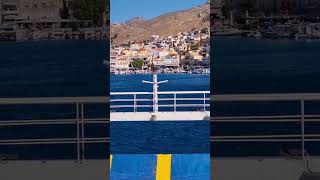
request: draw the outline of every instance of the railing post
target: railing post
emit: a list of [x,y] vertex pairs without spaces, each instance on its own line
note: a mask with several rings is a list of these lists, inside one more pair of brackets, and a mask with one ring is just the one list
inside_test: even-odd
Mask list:
[[138,111],[137,110],[136,108],[137,104],[136,99],[137,101],[136,97],[136,93],[134,93],[134,112]]
[[79,105],[80,104],[76,103],[76,124],[77,128],[76,126],[77,132],[76,131],[77,135],[77,140],[76,138],[77,144],[77,159],[79,163],[80,160],[80,139],[79,141],[80,136],[80,132],[79,119]]
[[304,120],[305,116],[304,118],[305,114],[305,104],[304,100],[302,100],[300,101],[301,109],[301,140],[302,156],[303,161],[305,158],[305,122]]
[[81,134],[83,135],[81,135],[82,141],[82,161],[83,161],[85,157],[84,153],[85,155],[85,146],[84,137],[85,139],[84,130],[85,126],[84,119],[84,106],[85,105],[81,104],[81,119],[82,127],[81,131],[82,130]]
[[174,112],[176,112],[176,93],[174,91]]
[[203,101],[204,113],[206,110],[206,95],[204,91],[203,95],[203,99],[204,97]]

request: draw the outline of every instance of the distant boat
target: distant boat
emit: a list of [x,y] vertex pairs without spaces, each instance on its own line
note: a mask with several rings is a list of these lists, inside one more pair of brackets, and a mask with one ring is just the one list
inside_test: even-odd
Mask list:
[[109,65],[109,61],[108,61],[104,59],[103,61],[103,65],[104,64],[108,66]]
[[202,74],[209,75],[210,73],[210,69],[204,69],[202,72]]

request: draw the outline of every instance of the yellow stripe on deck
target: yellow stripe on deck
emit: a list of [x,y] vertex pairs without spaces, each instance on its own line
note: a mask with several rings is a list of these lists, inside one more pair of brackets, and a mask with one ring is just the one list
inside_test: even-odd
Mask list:
[[110,164],[110,170],[112,166],[112,157],[114,156],[110,155],[110,160],[109,158]]
[[156,180],[170,180],[171,178],[171,163],[172,155],[170,154],[166,155],[162,154],[158,154],[160,155],[157,155],[157,163],[156,176]]

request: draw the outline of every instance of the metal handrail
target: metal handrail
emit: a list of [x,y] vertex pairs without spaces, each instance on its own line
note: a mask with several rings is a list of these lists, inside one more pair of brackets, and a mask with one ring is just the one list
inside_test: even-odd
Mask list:
[[289,93],[285,94],[238,94],[218,95],[211,95],[211,100],[214,102],[226,102],[231,101],[236,102],[247,101],[245,102],[256,101],[287,101],[310,100],[320,100],[320,93]]
[[104,118],[86,118],[84,114],[84,105],[93,104],[109,104],[109,97],[39,97],[37,98],[0,98],[0,105],[12,106],[15,105],[61,105],[66,104],[71,105],[75,105],[76,111],[76,117],[69,119],[37,119],[39,120],[32,119],[10,120],[0,120],[0,127],[13,126],[22,126],[45,125],[69,125],[71,124],[76,125],[76,137],[68,138],[52,138],[42,139],[38,138],[24,139],[0,139],[0,146],[7,145],[37,145],[60,144],[77,144],[77,160],[82,162],[85,158],[84,151],[85,153],[85,144],[92,144],[109,143],[110,139],[107,134],[103,137],[95,137],[91,138],[85,137],[85,124],[110,124],[110,119],[106,117]]
[[[168,102],[165,104],[158,104],[157,107],[166,107],[173,108],[172,111],[176,112],[178,107],[192,108],[197,107],[202,108],[202,111],[207,111],[210,106],[210,91],[160,91],[156,94],[160,95],[169,95],[173,97],[158,97],[158,102]],[[117,110],[125,108],[130,108],[126,110],[129,111],[138,112],[138,108],[150,108],[154,105],[144,104],[140,104],[143,102],[152,102],[153,100],[151,97],[150,99],[143,97],[137,97],[144,95],[153,95],[153,92],[111,92],[109,96],[123,97],[125,98],[110,98],[110,108],[113,110]],[[180,95],[193,95],[199,97],[177,97]],[[116,103],[121,103],[123,104],[113,105]],[[133,97],[128,99],[128,96]],[[198,96],[203,95],[202,98]],[[191,101],[197,101],[195,102],[189,102]],[[172,101],[171,103],[168,101]]]
[[[305,122],[320,122],[320,115],[305,115],[305,101],[320,101],[320,93],[291,93],[289,94],[239,94],[217,95],[211,95],[211,99],[213,103],[226,102],[256,102],[254,103],[263,102],[295,102],[300,103],[300,113],[291,115],[265,116],[238,116],[216,117],[212,112],[211,122],[217,122],[232,123],[237,122],[241,123],[260,122],[267,122],[280,123],[287,122],[300,122],[301,129],[301,133],[297,134],[288,134],[254,135],[250,135],[242,136],[244,135],[234,136],[211,136],[211,142],[301,142],[301,152],[305,152],[305,142],[320,142],[320,134],[305,134]],[[302,153],[302,159],[305,160],[305,153]]]

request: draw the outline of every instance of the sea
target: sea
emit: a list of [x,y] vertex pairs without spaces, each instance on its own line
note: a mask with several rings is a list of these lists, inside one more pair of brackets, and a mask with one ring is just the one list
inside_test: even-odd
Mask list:
[[[320,41],[299,41],[284,39],[255,39],[235,37],[212,37],[211,81],[210,76],[177,74],[167,74],[159,75],[159,80],[169,80],[168,84],[160,84],[160,90],[211,90],[216,94],[300,93],[313,93],[320,92],[320,86],[319,82],[320,72],[319,54]],[[151,91],[151,85],[142,84],[141,80],[151,80],[151,75],[110,75],[102,61],[109,56],[108,52],[109,48],[108,43],[104,41],[36,41],[34,42],[0,42],[0,97],[49,97],[72,96],[105,96],[109,94],[109,87],[112,92],[135,91]],[[211,123],[211,126],[205,122],[181,122],[123,123],[111,122],[111,129],[107,126],[90,127],[85,134],[91,137],[98,135],[111,135],[111,153],[177,153],[181,152],[190,153],[205,153],[211,151],[216,157],[247,156],[279,156],[283,149],[294,148],[300,148],[300,143],[212,143],[208,143],[211,128],[211,135],[229,135],[267,133],[287,134],[300,132],[300,126],[296,124],[253,124],[236,124]],[[238,103],[222,104],[212,102],[211,114],[215,116],[234,115],[273,115],[296,114],[299,110],[299,104],[293,103],[236,104]],[[18,145],[20,146],[1,146],[0,154],[16,155],[20,159],[76,159],[76,145],[64,145],[32,146]],[[16,119],[66,118],[75,116],[75,107],[17,106],[13,107],[1,106],[0,110],[1,120]],[[1,127],[0,139],[12,138],[55,137],[73,136],[76,132],[74,127],[57,127],[37,126],[13,127]],[[109,145],[97,146],[87,145],[85,154],[87,158],[105,158],[109,152]],[[99,116],[104,117],[108,116],[109,108],[93,106],[86,109],[85,115]],[[320,144],[306,142],[306,149],[310,155],[318,155],[320,151]],[[319,122],[306,123],[306,133],[318,133],[320,129]],[[312,114],[318,112],[319,103],[315,102],[306,103],[306,114]]]
[[[213,55],[211,61],[212,74],[211,87],[213,94],[250,94],[273,93],[320,93],[320,55],[319,51],[320,45],[320,40],[304,41],[299,41],[287,39],[259,39],[236,37],[212,37],[211,47]],[[294,150],[301,149],[301,142],[274,142],[270,143],[262,142],[217,142],[211,144],[211,155],[218,157],[223,157],[272,156],[280,156],[289,149]],[[243,116],[266,115],[299,115],[300,107],[299,103],[292,102],[244,103],[218,103],[212,102],[211,114],[215,117],[220,116]],[[211,136],[234,135],[253,135],[288,134],[297,134],[301,133],[300,123],[221,123],[213,122],[211,125]],[[310,155],[320,155],[320,142],[306,142],[305,147],[305,151]],[[320,102],[306,102],[305,107],[305,113],[309,115],[319,113]],[[320,132],[320,122],[310,122],[305,125],[305,132],[311,134],[316,134]]]
[[[0,98],[50,97],[100,96],[107,96],[109,90],[108,86],[109,74],[102,60],[109,56],[108,52],[109,48],[108,42],[104,41],[37,41],[15,42],[0,42]],[[0,145],[0,159],[8,157],[25,160],[70,159],[76,159],[77,152],[75,144],[70,145]],[[65,105],[28,105],[10,106],[2,105],[0,108],[0,120],[14,120],[72,118],[76,117],[76,110],[75,106]],[[0,139],[56,138],[65,138],[76,137],[76,125],[34,125],[32,126],[0,126]],[[108,145],[104,144],[98,145],[86,145],[85,157],[89,159],[105,158],[109,151]],[[85,117],[108,117],[108,107],[105,105],[89,105],[84,108]],[[86,137],[105,137],[109,136],[109,126],[103,125],[87,125],[85,133]]]

